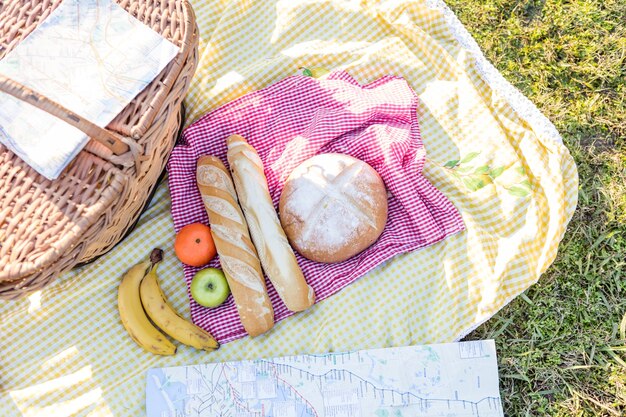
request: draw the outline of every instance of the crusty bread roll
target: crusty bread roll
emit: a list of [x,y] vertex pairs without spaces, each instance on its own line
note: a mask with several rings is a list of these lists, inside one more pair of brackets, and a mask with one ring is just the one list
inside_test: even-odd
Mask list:
[[202,156],[197,162],[197,182],[209,219],[211,231],[223,270],[231,290],[242,323],[247,333],[251,336],[262,334],[274,326],[274,312],[269,298],[257,253],[248,233],[248,227],[237,201],[236,193],[228,170],[218,158],[210,156]]
[[315,296],[313,289],[307,284],[293,251],[281,226],[270,196],[262,162],[254,148],[242,137],[238,135],[232,135],[227,139],[228,149],[228,160],[238,199],[248,224],[251,236],[257,251],[264,271],[288,309],[292,311],[302,311],[314,304]]
[[285,232],[294,248],[305,257],[314,261],[328,263],[341,262],[363,251],[378,239],[385,226],[387,218],[387,194],[383,181],[375,170],[365,162],[344,154],[320,154],[303,162],[289,176],[284,186],[279,203],[280,219]]

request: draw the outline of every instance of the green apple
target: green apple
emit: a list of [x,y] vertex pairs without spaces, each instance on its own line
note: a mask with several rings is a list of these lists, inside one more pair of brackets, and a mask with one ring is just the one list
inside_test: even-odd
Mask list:
[[207,268],[197,272],[194,276],[191,283],[190,290],[193,299],[199,304],[206,307],[216,307],[222,304],[226,299],[230,293],[230,289],[224,274],[221,270],[214,268]]

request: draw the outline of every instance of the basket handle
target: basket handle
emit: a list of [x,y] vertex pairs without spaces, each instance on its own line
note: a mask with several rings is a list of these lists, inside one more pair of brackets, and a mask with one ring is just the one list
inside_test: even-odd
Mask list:
[[18,99],[34,106],[56,117],[77,128],[90,137],[101,143],[112,151],[116,155],[120,155],[126,153],[129,149],[129,145],[125,143],[120,135],[102,128],[85,119],[55,102],[25,86],[7,77],[0,74],[0,91],[8,94]]

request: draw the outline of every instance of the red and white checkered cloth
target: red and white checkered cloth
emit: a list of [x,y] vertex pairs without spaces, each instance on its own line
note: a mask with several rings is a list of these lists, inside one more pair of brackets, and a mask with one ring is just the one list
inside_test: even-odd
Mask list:
[[[389,214],[385,230],[377,242],[359,255],[339,264],[323,264],[310,261],[297,255],[298,261],[309,284],[314,288],[318,302],[334,294],[380,264],[399,254],[428,246],[464,229],[461,215],[445,196],[430,184],[421,174],[425,157],[417,119],[417,97],[406,81],[398,77],[387,76],[363,87],[344,71],[331,73],[325,80],[293,75],[265,88],[245,95],[207,114],[186,129],[179,144],[173,150],[168,166],[173,219],[176,232],[186,225],[195,222],[209,223],[196,183],[196,163],[200,155],[214,155],[226,162],[226,138],[233,133],[243,135],[257,151],[264,164],[270,192],[276,207],[285,181],[292,170],[302,162],[319,153],[345,153],[367,162],[381,175],[389,192]],[[190,298],[192,320],[215,336],[222,344],[246,335],[231,297],[220,308],[208,309],[200,306]],[[266,281],[277,321],[294,314],[286,309],[270,282]],[[188,287],[198,268],[183,266]],[[217,258],[209,266],[219,267]]]

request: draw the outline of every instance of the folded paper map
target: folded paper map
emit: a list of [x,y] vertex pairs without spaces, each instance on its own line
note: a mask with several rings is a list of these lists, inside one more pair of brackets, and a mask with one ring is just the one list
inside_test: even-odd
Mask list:
[[[111,0],[64,0],[39,26],[0,61],[0,73],[47,97],[95,124],[104,127],[140,92],[156,77],[178,52],[178,47],[136,19]],[[49,179],[55,179],[89,140],[84,133],[47,113],[6,94],[0,93],[0,141],[37,171]]]
[[148,417],[211,416],[254,417],[392,417],[409,416],[434,417],[438,416],[459,417],[463,416],[504,417],[498,386],[498,372],[494,340],[486,340],[434,345],[399,347],[317,355],[303,355],[279,358],[150,369],[147,375],[147,390],[146,409]]

